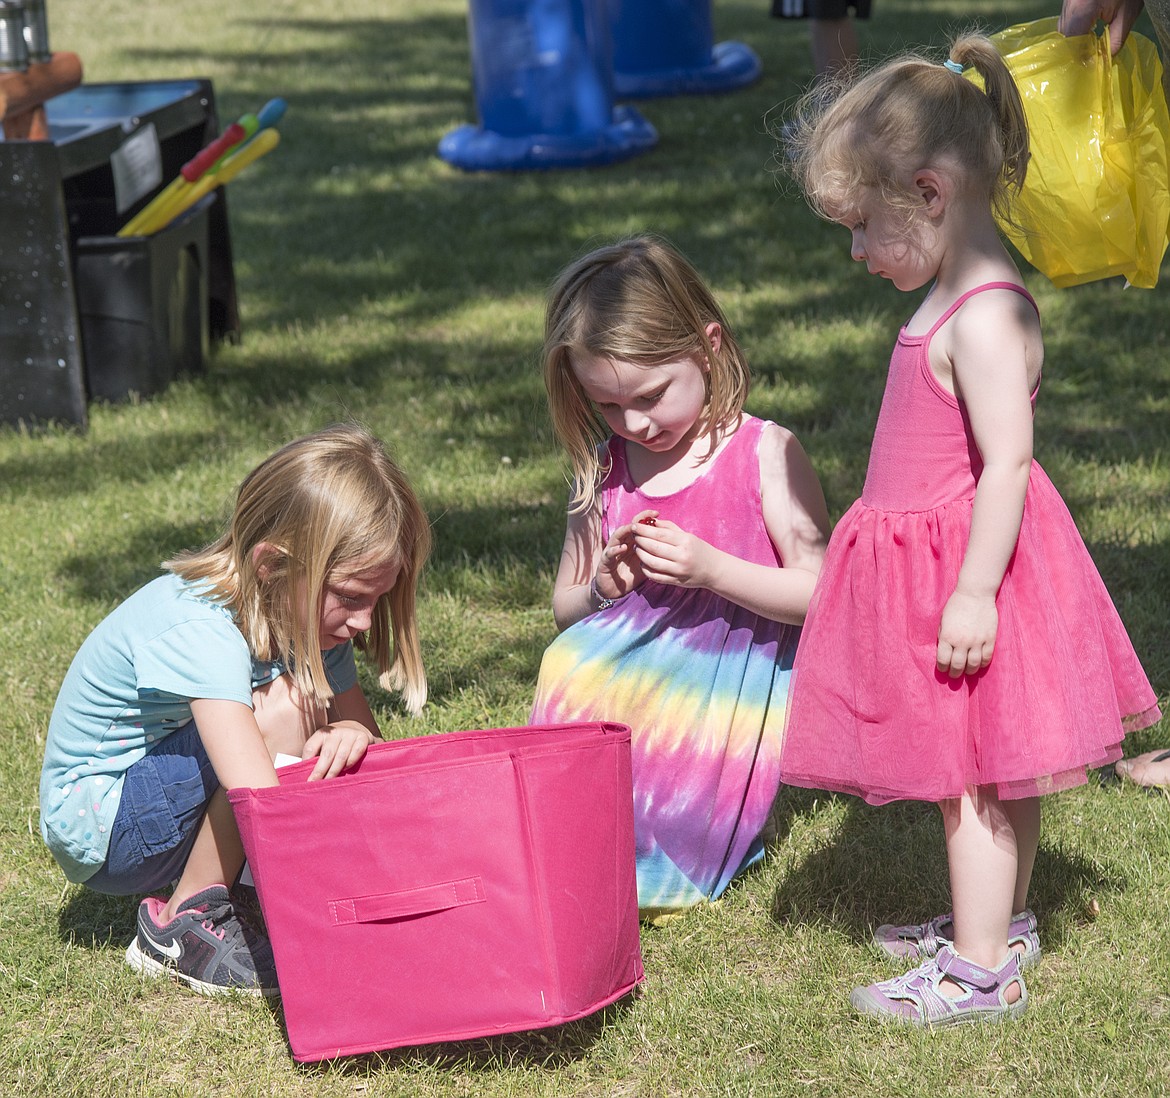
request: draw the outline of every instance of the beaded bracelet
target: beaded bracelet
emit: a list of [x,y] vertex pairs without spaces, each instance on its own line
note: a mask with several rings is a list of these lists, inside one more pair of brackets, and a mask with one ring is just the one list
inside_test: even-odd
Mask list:
[[597,604],[596,611],[601,611],[606,610],[613,606],[616,600],[608,598],[601,593],[598,587],[596,577],[591,580],[589,589],[591,597]]

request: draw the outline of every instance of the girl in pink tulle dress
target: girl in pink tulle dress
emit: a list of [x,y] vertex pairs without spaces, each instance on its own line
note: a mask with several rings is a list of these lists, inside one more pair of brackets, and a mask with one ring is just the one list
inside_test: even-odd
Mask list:
[[[1036,307],[998,235],[993,213],[1024,177],[1029,156],[1021,99],[1001,58],[986,38],[968,34],[955,41],[945,65],[914,57],[892,62],[844,88],[811,93],[789,150],[802,186],[814,209],[852,231],[852,257],[905,291],[932,286],[897,338],[863,492],[833,533],[796,658],[780,775],[790,784],[849,792],[876,804],[904,798],[938,802],[944,817],[953,911],[916,925],[879,927],[874,937],[883,951],[922,963],[904,975],[854,990],[851,1002],[864,1013],[926,1025],[1015,1017],[1026,1009],[1027,992],[1019,970],[1039,960],[1040,948],[1027,896],[1039,836],[1041,795],[1085,782],[1087,769],[1115,761],[1125,732],[1159,720],[1156,699],[1105,588],[1059,494],[1032,456],[1032,419],[1044,351]],[[977,69],[986,90],[961,76],[964,65]]]

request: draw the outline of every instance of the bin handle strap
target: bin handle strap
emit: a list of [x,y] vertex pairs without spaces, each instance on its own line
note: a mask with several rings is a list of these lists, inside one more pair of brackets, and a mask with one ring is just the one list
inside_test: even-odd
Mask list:
[[436,913],[458,907],[484,902],[486,898],[481,877],[476,876],[377,895],[337,899],[328,902],[334,925],[345,925],[392,920]]

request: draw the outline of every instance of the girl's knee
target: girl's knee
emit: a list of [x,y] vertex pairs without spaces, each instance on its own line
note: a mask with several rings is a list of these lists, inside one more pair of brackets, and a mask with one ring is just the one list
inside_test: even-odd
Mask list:
[[271,756],[281,753],[299,755],[306,741],[316,729],[326,723],[326,715],[302,695],[289,675],[284,674],[253,690],[253,708],[258,727]]

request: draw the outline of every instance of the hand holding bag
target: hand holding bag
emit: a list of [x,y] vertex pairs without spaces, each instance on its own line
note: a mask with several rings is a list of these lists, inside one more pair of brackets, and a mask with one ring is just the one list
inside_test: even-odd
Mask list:
[[[1091,34],[1065,38],[1053,17],[1010,27],[991,36],[1020,89],[1029,126],[1032,157],[1021,194],[1013,205],[1012,222],[1000,226],[1024,257],[1060,288],[1123,274],[1134,287],[1155,287],[1170,225],[1170,126],[1157,47],[1141,34],[1131,33],[1116,57],[1110,57],[1108,37]],[[981,78],[971,70],[968,76],[981,85]]]

